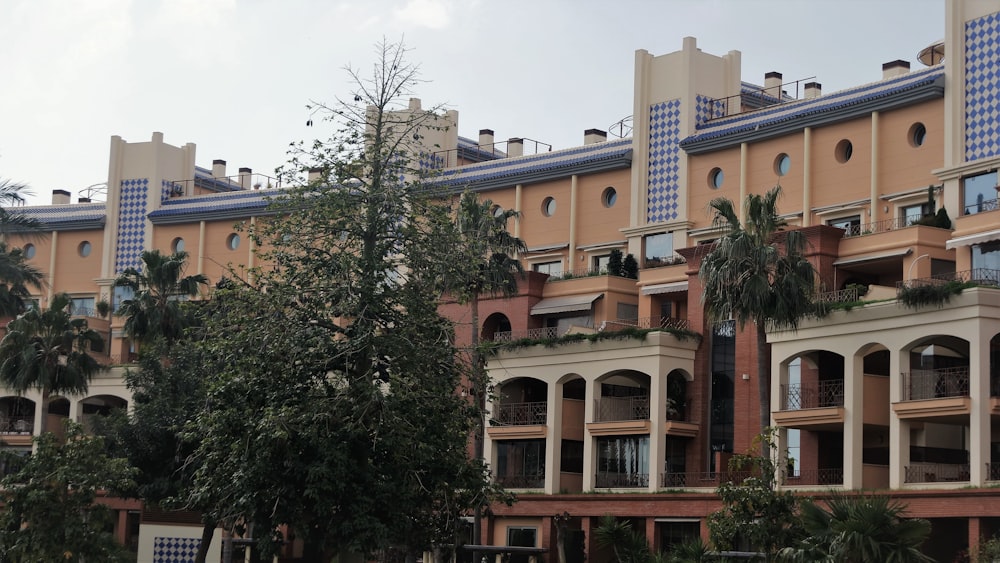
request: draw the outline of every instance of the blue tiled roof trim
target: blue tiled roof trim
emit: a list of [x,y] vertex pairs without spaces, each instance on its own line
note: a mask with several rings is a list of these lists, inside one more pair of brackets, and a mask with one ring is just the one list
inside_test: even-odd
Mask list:
[[499,187],[508,187],[513,184],[536,182],[577,173],[583,173],[627,167],[631,165],[632,138],[624,139],[593,144],[535,155],[512,157],[445,170],[432,183],[451,187],[457,190],[467,185],[473,189],[487,189]]
[[891,109],[943,97],[944,93],[944,69],[939,65],[882,81],[818,97],[710,121],[699,127],[697,133],[682,140],[680,146],[690,154],[697,154],[728,147],[742,142],[757,141],[782,135],[810,126],[824,125],[850,119],[876,111]]
[[64,231],[103,228],[105,221],[105,202],[96,202],[94,203],[55,205],[25,207],[16,211],[27,217],[38,220],[46,230]]
[[150,221],[154,224],[169,224],[205,220],[221,220],[247,217],[250,214],[259,215],[265,212],[274,197],[287,193],[285,189],[273,189],[269,190],[251,190],[177,198],[165,201],[159,209],[149,214]]

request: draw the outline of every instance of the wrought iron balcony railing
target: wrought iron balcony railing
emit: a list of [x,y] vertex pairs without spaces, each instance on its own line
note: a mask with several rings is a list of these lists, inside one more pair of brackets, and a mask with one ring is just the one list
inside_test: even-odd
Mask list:
[[599,488],[643,488],[648,486],[649,482],[649,475],[638,473],[618,473],[606,472],[596,474],[595,486]]
[[618,319],[609,321],[605,321],[599,326],[599,331],[613,331],[628,328],[651,329],[662,328],[680,330],[689,330],[689,324],[686,319],[656,316],[658,317],[646,317],[634,319]]
[[490,423],[495,426],[514,426],[537,425],[545,425],[547,417],[547,402],[524,402],[522,403],[503,403],[494,405],[493,417]]
[[949,482],[961,482],[970,480],[970,468],[969,464],[920,463],[907,466],[904,467],[904,477],[906,483]]
[[781,410],[786,411],[805,409],[843,406],[845,389],[843,380],[832,380],[830,381],[822,381],[815,385],[787,384],[781,385]]
[[4,417],[0,417],[0,434],[32,434],[34,425],[34,415],[21,415],[23,416]]
[[790,485],[843,485],[843,468],[822,468],[820,469],[800,469],[797,474],[791,474],[787,471],[782,473],[783,484]]
[[717,487],[726,482],[741,483],[747,478],[753,475],[751,472],[743,471],[721,471],[719,472],[664,472],[661,479],[661,486],[666,488],[683,487]]
[[532,339],[536,340],[553,339],[558,337],[558,327],[545,327],[518,331],[510,331],[496,332],[493,337],[493,342],[511,342],[522,339]]
[[938,274],[930,277],[899,281],[896,282],[897,293],[909,288],[927,285],[943,285],[951,282],[970,283],[982,286],[1000,286],[1000,270],[981,268],[968,270],[950,273]]
[[620,397],[604,397],[595,401],[595,408],[594,412],[595,422],[606,422],[640,420],[648,420],[650,416],[650,397],[646,396]]
[[902,373],[902,395],[904,401],[969,396],[969,367],[955,367],[932,370],[918,369]]
[[499,475],[495,476],[495,482],[500,485],[506,488],[527,489],[544,488],[544,482],[545,478],[544,474],[511,474],[509,475]]

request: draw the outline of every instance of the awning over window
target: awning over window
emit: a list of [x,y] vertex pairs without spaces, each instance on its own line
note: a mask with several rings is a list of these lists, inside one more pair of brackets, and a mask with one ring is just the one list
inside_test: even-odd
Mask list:
[[964,236],[949,240],[946,243],[946,249],[952,249],[964,246],[969,246],[1000,239],[1000,229],[987,232]]
[[564,312],[588,310],[590,309],[594,301],[602,297],[604,293],[595,293],[591,294],[587,294],[557,297],[543,299],[536,304],[530,311],[530,315],[544,315]]
[[834,266],[838,266],[855,265],[883,260],[903,257],[911,253],[911,249],[906,249],[906,250],[883,253],[838,260],[833,263]]
[[688,287],[688,281],[684,281],[682,282],[676,282],[650,285],[642,288],[642,295],[652,295],[687,291]]

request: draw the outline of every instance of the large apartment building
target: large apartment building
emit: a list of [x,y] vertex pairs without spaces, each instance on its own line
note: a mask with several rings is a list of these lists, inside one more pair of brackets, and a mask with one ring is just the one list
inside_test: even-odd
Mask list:
[[[738,50],[717,56],[699,50],[695,38],[684,38],[680,51],[662,55],[636,51],[633,114],[628,127],[586,130],[579,147],[557,150],[521,137],[499,142],[484,128],[476,139],[459,136],[458,112],[441,116],[452,124],[431,141],[443,150],[431,162],[443,167],[440,181],[521,213],[508,227],[528,244],[521,261],[530,272],[514,298],[483,300],[477,328],[463,305],[442,302],[441,311],[455,321],[460,342],[474,329],[499,344],[532,338],[556,341],[570,334],[594,335],[547,345],[499,347],[486,366],[496,388],[484,439],[485,457],[497,480],[520,495],[515,505],[491,507],[477,543],[554,550],[557,525],[568,533],[567,559],[607,560],[590,533],[604,513],[630,519],[659,550],[696,535],[707,536],[705,517],[720,506],[714,493],[732,454],[747,451],[760,431],[754,330],[707,318],[697,270],[709,244],[719,236],[707,204],[720,195],[737,202],[781,184],[780,208],[790,227],[804,232],[825,298],[866,302],[770,335],[771,421],[787,459],[779,486],[810,492],[884,490],[908,505],[908,514],[931,519],[934,531],[927,552],[942,562],[1000,529],[1000,351],[1000,140],[1000,9],[986,0],[947,0],[943,42],[922,50],[919,69],[894,58],[882,66],[881,80],[826,94],[819,83],[784,83],[779,72],[744,82]],[[244,167],[231,176],[220,159],[206,169],[195,165],[195,145],[171,146],[156,132],[148,142],[111,141],[108,183],[104,193],[71,201],[72,193],[55,192],[52,205],[25,209],[46,225],[47,238],[17,241],[47,277],[47,289],[36,297],[43,308],[56,291],[72,294],[75,311],[111,337],[105,361],[121,367],[134,358],[119,317],[96,318],[97,302],[115,303],[114,277],[125,268],[138,265],[142,249],[187,250],[191,270],[218,281],[229,265],[254,265],[254,247],[233,225],[256,220],[281,185]],[[88,397],[52,397],[48,416],[81,419],[130,403],[118,367],[94,382]],[[29,447],[31,433],[41,426],[40,396],[0,393],[0,437],[8,447]],[[939,306],[907,307],[897,298],[899,289],[935,280],[979,282]],[[164,544],[192,546],[199,528],[144,526],[140,552],[153,554]],[[637,258],[638,280],[605,273],[613,250]],[[137,507],[121,506],[121,537],[138,527]],[[613,338],[629,327],[657,329],[637,337]],[[923,219],[943,208],[951,225]],[[423,111],[415,99],[407,111]]]

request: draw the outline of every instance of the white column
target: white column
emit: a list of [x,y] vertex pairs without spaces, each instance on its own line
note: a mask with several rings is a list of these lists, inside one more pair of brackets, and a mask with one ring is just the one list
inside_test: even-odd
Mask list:
[[591,491],[594,489],[597,466],[597,453],[595,439],[586,428],[586,423],[594,422],[594,403],[598,395],[597,391],[599,388],[596,382],[590,378],[586,378],[586,388],[584,408],[585,414],[584,419],[585,423],[583,461],[583,473],[582,488],[584,492]]
[[571,178],[569,221],[569,235],[568,258],[569,262],[567,270],[571,272],[577,268],[576,253],[577,241],[577,217],[578,195],[578,176],[574,174]]
[[[889,442],[890,447],[889,458],[889,474],[890,488],[899,488],[905,483],[905,466],[909,464],[910,434],[910,423],[899,419],[895,412],[890,410]],[[902,391],[902,372],[910,369],[908,353],[906,350],[890,350],[890,381],[889,385],[890,405],[901,401],[903,396]]]
[[667,376],[665,372],[667,366],[660,365],[657,373],[650,374],[650,419],[651,425],[649,439],[649,477],[648,488],[650,492],[654,492],[658,489],[665,466],[665,432],[667,387],[666,382]]
[[971,409],[969,423],[969,442],[970,484],[974,486],[983,486],[988,476],[986,464],[990,462],[991,439],[990,370],[990,342],[992,334],[990,325],[978,327],[978,337],[970,339],[970,353],[969,357],[970,371],[969,390],[971,401]]
[[547,383],[547,405],[545,467],[545,494],[556,494],[560,491],[562,424],[563,407],[562,396],[562,384],[554,383]]
[[844,386],[844,400],[845,416],[843,430],[843,488],[847,490],[854,489],[859,489],[863,487],[863,447],[864,393],[863,356],[855,355],[845,359]]

